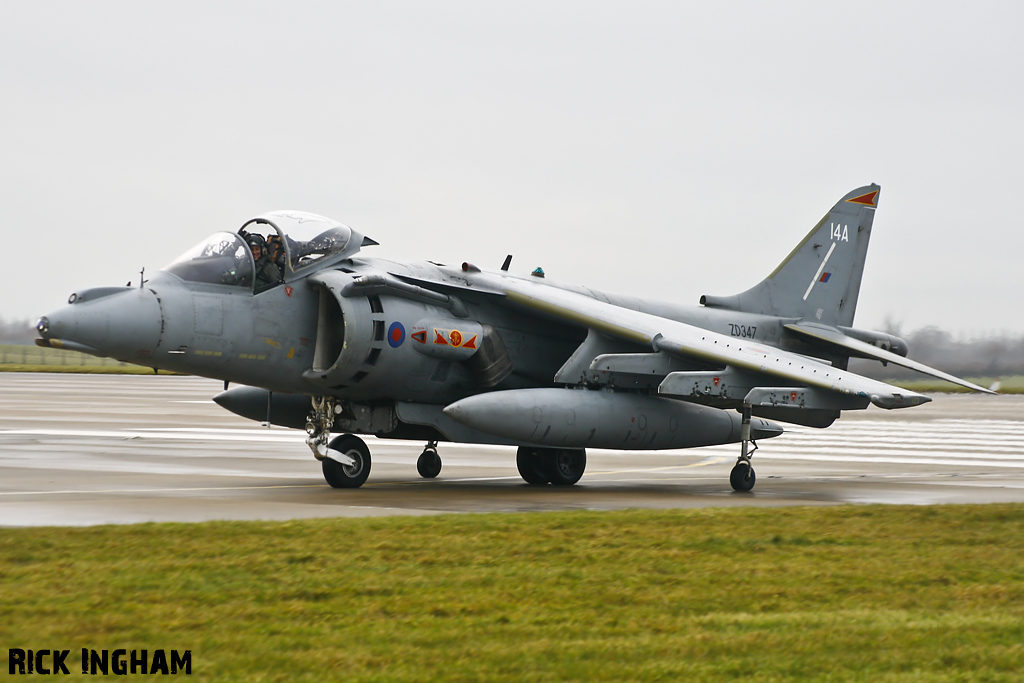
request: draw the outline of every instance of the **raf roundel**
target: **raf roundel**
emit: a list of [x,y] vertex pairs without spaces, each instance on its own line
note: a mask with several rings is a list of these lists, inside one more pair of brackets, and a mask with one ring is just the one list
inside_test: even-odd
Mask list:
[[387,335],[387,341],[392,348],[397,348],[402,345],[405,339],[406,333],[405,329],[402,323],[396,321],[390,325]]

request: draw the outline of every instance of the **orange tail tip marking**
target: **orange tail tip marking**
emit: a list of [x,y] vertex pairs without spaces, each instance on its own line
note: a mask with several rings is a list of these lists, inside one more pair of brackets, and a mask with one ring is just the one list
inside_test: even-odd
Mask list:
[[866,194],[846,200],[847,202],[860,204],[870,206],[876,206],[876,198],[879,191],[875,190]]

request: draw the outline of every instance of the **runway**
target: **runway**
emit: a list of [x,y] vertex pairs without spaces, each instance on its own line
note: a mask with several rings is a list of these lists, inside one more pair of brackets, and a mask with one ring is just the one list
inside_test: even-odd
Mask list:
[[442,443],[439,449],[444,465],[439,479],[421,480],[414,467],[423,443],[367,439],[374,462],[368,483],[358,490],[334,490],[326,485],[300,431],[263,427],[222,410],[209,399],[222,389],[220,382],[194,377],[0,373],[0,526],[75,525],[169,521],[240,520],[465,512],[732,506],[827,505],[845,503],[909,503],[914,504],[1024,502],[1024,396],[937,395],[932,404],[894,412],[875,409],[848,414],[826,431],[793,426],[782,436],[761,442],[754,460],[758,481],[752,494],[732,493],[727,478],[739,445],[661,452],[588,451],[588,470],[579,484],[569,488],[526,486],[515,469],[515,448]]

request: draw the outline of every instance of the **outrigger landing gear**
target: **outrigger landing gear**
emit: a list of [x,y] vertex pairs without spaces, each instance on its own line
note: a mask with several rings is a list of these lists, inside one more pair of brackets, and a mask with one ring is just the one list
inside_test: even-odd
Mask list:
[[[741,453],[735,465],[730,474],[730,483],[733,489],[738,492],[750,492],[754,486],[756,478],[751,462],[752,455],[757,449],[756,443],[751,440],[751,408],[750,404],[743,404],[741,411],[742,418],[741,427]],[[748,445],[753,445],[753,449],[748,451]]]
[[417,463],[417,470],[421,477],[429,479],[437,477],[441,470],[442,466],[442,462],[437,451],[437,441],[430,440],[426,445],[423,451],[418,458]]
[[370,472],[371,464],[370,452],[363,440],[353,434],[346,434],[329,441],[335,415],[342,411],[333,398],[313,396],[312,401],[312,409],[307,419],[306,430],[308,435],[306,441],[317,460],[321,461],[323,474],[328,484],[335,488],[358,488],[365,482]]

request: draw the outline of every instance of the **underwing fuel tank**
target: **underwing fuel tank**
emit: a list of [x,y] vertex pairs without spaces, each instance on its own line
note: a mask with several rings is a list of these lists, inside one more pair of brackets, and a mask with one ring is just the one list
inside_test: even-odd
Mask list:
[[[502,391],[475,395],[452,403],[444,409],[444,413],[461,424],[495,436],[551,447],[647,450],[694,447],[740,442],[741,418],[739,414],[691,403],[639,394],[627,394],[605,390],[557,388],[539,388]],[[751,435],[754,440],[780,435],[784,430],[772,421],[756,417],[751,420]]]

